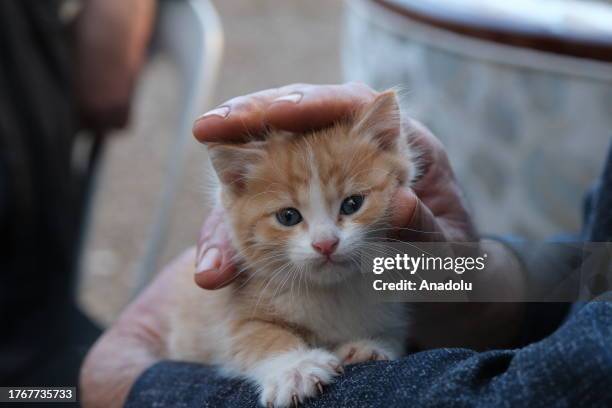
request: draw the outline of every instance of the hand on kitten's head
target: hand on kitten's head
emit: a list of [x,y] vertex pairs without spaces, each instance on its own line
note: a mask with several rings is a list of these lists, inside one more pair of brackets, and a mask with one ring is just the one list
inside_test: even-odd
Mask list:
[[[300,131],[325,127],[348,116],[374,100],[379,94],[362,84],[351,83],[342,85],[295,85],[264,91],[230,100],[220,108],[202,116],[194,126],[194,135],[201,142],[243,141],[253,137],[263,136],[270,127],[281,130]],[[453,240],[478,240],[477,236],[459,188],[442,145],[430,132],[417,122],[404,120],[412,141],[419,151],[420,177],[411,189],[399,189],[395,194],[391,223],[395,228],[391,233],[395,238],[410,241]],[[228,245],[219,246],[219,242],[228,242],[222,234],[215,231],[209,237],[199,241],[198,270],[195,280],[203,288],[214,289],[230,283],[236,271],[231,264],[231,257],[224,253]],[[203,235],[210,234],[209,229],[203,228]]]

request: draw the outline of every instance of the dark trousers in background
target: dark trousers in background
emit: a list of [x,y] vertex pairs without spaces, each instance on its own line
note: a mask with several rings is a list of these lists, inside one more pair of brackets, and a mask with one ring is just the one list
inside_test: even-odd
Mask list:
[[78,124],[71,83],[71,68],[70,47],[66,28],[59,19],[59,1],[55,0],[0,1],[0,298],[0,386],[17,385],[76,385],[80,359],[99,332],[74,306],[74,275],[78,251],[81,221],[89,176],[74,171],[71,160]]

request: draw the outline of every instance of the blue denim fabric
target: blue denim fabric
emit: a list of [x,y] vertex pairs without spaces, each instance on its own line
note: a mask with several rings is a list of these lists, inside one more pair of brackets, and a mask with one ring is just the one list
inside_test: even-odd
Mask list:
[[[419,352],[396,361],[364,363],[347,367],[346,373],[326,389],[322,396],[305,402],[307,407],[515,407],[612,407],[612,301],[596,301],[574,308],[565,322],[561,323],[568,309],[566,304],[531,304],[528,309],[527,326],[530,341],[538,340],[518,349],[481,352],[463,349],[441,349]],[[151,407],[257,407],[257,394],[253,386],[245,382],[221,378],[212,367],[193,364],[164,361],[153,366],[141,376],[131,390],[127,403],[130,408]],[[609,241],[612,236],[612,149],[596,194],[592,195],[587,206],[585,239],[591,241]],[[543,335],[536,330],[551,325],[555,325]]]

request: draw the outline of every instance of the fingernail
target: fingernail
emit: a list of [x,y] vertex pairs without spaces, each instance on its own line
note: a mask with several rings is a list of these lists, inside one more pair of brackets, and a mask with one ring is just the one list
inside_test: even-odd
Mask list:
[[198,120],[207,118],[213,116],[222,118],[226,118],[228,115],[230,111],[230,107],[228,106],[222,106],[217,108],[216,108],[205,113],[198,118]]
[[196,273],[200,273],[206,271],[219,268],[222,260],[221,253],[219,249],[215,247],[211,247],[206,250],[203,255],[198,264],[196,269]]
[[300,92],[294,92],[287,95],[276,98],[273,102],[273,103],[280,102],[286,102],[299,103],[304,95]]

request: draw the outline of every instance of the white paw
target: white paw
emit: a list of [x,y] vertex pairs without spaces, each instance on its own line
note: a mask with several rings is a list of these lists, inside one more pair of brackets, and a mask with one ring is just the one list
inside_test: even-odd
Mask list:
[[372,340],[360,340],[352,342],[346,343],[337,349],[336,353],[344,365],[353,364],[368,361],[377,361],[392,360],[398,357],[396,353],[390,348],[382,343]]
[[304,402],[307,398],[315,396],[323,391],[323,386],[333,381],[334,377],[342,372],[340,360],[333,354],[322,349],[311,349],[309,350],[298,350],[285,353],[265,360],[259,364],[252,374],[256,378],[261,390],[260,402],[263,406],[278,408],[294,405]]

